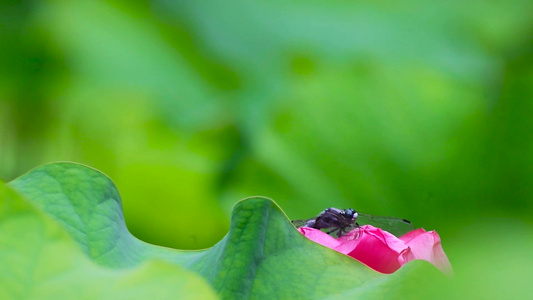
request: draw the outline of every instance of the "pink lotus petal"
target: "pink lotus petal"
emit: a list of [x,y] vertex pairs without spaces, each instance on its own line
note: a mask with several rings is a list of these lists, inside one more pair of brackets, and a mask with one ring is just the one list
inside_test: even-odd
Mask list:
[[410,232],[399,238],[386,231],[369,225],[365,225],[358,228],[337,239],[317,229],[303,227],[298,229],[306,237],[316,242],[339,252],[347,255],[363,263],[373,269],[379,272],[389,274],[394,272],[402,266],[410,261],[417,259],[425,260],[433,264],[442,271],[450,274],[452,270],[451,266],[442,248],[440,238],[435,231],[426,232],[424,229],[418,229]]
[[427,232],[423,229],[419,229],[408,233],[400,238],[402,240],[411,248],[411,251],[407,257],[407,262],[417,259],[425,260],[431,263],[445,273],[452,274],[453,272],[451,265],[447,257],[442,248],[440,237],[435,231],[431,231]]
[[298,231],[311,240],[322,245],[332,249],[338,246],[340,243],[338,240],[324,232],[317,229],[305,227],[301,227],[297,229],[299,230]]
[[423,234],[427,232],[422,228],[420,228],[409,232],[405,234],[399,238],[401,240],[405,243],[407,243],[418,236]]
[[[341,245],[333,249],[346,254],[349,256],[354,258],[375,270],[379,272],[389,274],[394,272],[400,268],[405,261],[404,256],[410,250],[403,242],[393,235],[376,227],[365,225],[351,232],[359,231],[357,240],[353,240],[352,233],[339,238]],[[347,254],[346,248],[354,247]]]

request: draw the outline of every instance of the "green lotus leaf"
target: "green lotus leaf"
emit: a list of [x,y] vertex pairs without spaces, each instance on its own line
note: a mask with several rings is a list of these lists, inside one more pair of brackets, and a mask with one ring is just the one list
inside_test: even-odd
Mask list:
[[[62,239],[72,238],[90,260],[82,266],[77,265],[78,276],[64,275],[62,269],[55,269],[58,276],[77,282],[80,288],[90,289],[93,280],[104,282],[108,281],[95,275],[84,278],[84,268],[92,268],[87,274],[111,272],[119,280],[120,276],[141,276],[134,274],[162,268],[168,272],[183,272],[183,282],[168,287],[192,290],[185,276],[191,271],[202,276],[223,299],[250,298],[271,299],[345,297],[401,294],[406,290],[401,283],[422,274],[437,272],[423,262],[410,264],[392,275],[384,275],[376,272],[355,260],[308,240],[295,229],[286,216],[272,200],[262,197],[250,197],[239,202],[234,206],[229,233],[218,243],[209,249],[190,251],[171,249],[145,243],[129,233],[123,217],[120,196],[113,182],[101,172],[80,164],[70,163],[55,163],[39,167],[13,181],[8,185],[45,213],[31,210],[38,220],[46,220],[47,224],[56,224],[49,220],[48,215],[59,224],[55,230],[62,233]],[[63,265],[75,247],[57,249],[54,253],[32,253],[33,244],[46,242],[46,227],[41,224],[25,225],[26,220],[18,214],[7,210],[2,217],[13,223],[12,227],[23,227],[29,248],[27,252],[19,252],[20,260],[26,260],[30,268],[36,259],[52,268],[58,260]],[[202,212],[197,212],[198,222],[202,221]],[[9,245],[4,251],[13,251]],[[11,204],[3,205],[12,210]],[[193,223],[189,230],[196,230]],[[188,271],[179,270],[180,266]]]
[[65,223],[60,224],[55,220],[27,201],[5,184],[0,182],[0,264],[2,268],[0,275],[0,299],[147,299],[151,298],[162,299],[169,299],[179,295],[184,298],[211,299],[217,298],[214,292],[201,277],[174,264],[160,260],[148,259],[136,267],[125,269],[109,268],[91,261],[80,249],[80,244],[73,240],[69,230],[64,230]]

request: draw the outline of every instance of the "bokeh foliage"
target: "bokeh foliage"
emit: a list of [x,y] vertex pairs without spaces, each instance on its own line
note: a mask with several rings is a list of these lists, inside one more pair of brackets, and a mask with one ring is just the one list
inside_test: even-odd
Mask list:
[[135,2],[105,1],[78,2],[46,1],[30,2],[10,1],[0,7],[0,178],[8,181],[36,166],[50,161],[69,160],[91,165],[112,177],[122,194],[127,225],[136,236],[151,243],[186,249],[210,247],[228,231],[230,208],[239,199],[256,194],[273,198],[291,218],[309,218],[328,206],[353,207],[367,213],[407,217],[417,226],[438,230],[457,273],[476,280],[474,286],[494,292],[509,289],[508,282],[525,286],[516,276],[525,272],[522,268],[532,247],[533,147],[533,25],[531,1],[456,1],[437,3],[418,1],[384,1],[364,3],[349,1],[158,1]]

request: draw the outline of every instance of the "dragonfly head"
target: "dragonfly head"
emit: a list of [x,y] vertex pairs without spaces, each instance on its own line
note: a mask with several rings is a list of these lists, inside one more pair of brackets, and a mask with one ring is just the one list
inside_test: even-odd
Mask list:
[[344,211],[344,215],[349,219],[355,221],[357,219],[358,215],[358,214],[354,209],[350,208]]

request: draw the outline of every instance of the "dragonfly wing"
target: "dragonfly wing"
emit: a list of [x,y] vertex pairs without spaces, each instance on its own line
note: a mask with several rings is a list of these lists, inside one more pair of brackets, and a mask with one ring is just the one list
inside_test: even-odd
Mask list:
[[398,218],[390,217],[375,216],[362,213],[358,213],[357,223],[360,225],[371,225],[382,229],[389,232],[398,237],[399,237],[410,231],[414,230],[414,226],[407,220]]

